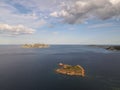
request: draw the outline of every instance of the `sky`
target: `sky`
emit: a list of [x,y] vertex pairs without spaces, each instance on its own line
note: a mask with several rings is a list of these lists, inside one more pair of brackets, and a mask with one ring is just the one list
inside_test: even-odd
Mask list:
[[38,43],[57,44],[113,44],[120,45],[120,0],[0,0],[0,44],[17,44],[34,43]]

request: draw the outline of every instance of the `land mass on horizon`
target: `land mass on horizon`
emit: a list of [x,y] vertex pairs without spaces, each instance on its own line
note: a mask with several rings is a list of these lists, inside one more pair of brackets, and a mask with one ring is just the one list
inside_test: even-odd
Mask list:
[[24,48],[48,48],[50,46],[47,44],[42,44],[37,43],[33,44],[25,44],[21,46]]
[[105,49],[115,51],[120,51],[120,46],[110,46]]
[[88,45],[91,46],[103,48],[107,50],[116,51],[120,51],[120,45]]

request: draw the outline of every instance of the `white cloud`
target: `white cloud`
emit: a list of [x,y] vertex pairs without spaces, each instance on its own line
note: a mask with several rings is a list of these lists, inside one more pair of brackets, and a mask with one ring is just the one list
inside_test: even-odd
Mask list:
[[38,15],[37,14],[37,13],[32,12],[32,11],[28,13],[24,14],[25,13],[20,13],[15,7],[7,3],[0,1],[0,11],[3,13],[0,13],[0,18],[1,16],[0,21],[0,23],[5,23],[13,25],[23,24],[22,25],[32,28],[36,28],[35,29],[40,27],[46,24],[46,21],[43,19]]
[[88,27],[89,28],[102,28],[114,26],[114,24],[112,23],[104,23],[100,24],[95,24]]
[[116,4],[120,2],[120,0],[111,0],[109,1],[113,4]]
[[61,8],[62,9],[58,11],[54,11],[54,12],[50,14],[55,14],[51,16],[56,16],[64,19],[64,22],[71,24],[82,23],[89,19],[94,19],[96,18],[101,20],[114,19],[112,18],[116,19],[120,18],[120,0],[70,0],[62,2]]
[[63,16],[61,17],[65,17],[69,16],[69,13],[67,11],[63,10],[59,12],[54,12],[50,13],[50,16],[56,17]]
[[50,16],[57,17],[59,17],[57,12],[54,12],[50,13]]
[[32,34],[36,31],[34,29],[26,27],[23,25],[14,25],[16,26],[5,24],[0,24],[0,32],[2,33],[6,33],[11,35],[15,35],[28,34]]

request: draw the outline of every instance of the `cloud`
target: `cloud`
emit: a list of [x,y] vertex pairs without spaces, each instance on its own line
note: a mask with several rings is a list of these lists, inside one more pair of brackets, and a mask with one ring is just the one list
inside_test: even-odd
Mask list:
[[[26,8],[28,9],[36,12],[40,11],[44,11],[49,9],[53,9],[53,7],[57,2],[57,0],[29,0],[29,3],[28,0],[11,0],[12,1],[11,4],[17,4],[21,5]],[[9,0],[7,0],[9,1],[11,1]]]
[[60,33],[56,31],[51,33],[55,34],[53,35],[58,35]]
[[48,24],[47,27],[50,28],[54,28],[54,25],[52,24]]
[[[21,24],[28,27],[36,29],[41,27],[42,26],[46,24],[46,21],[42,18],[36,13],[32,12],[32,11],[28,13],[20,13],[20,11],[16,8],[18,7],[13,7],[15,6],[8,3],[0,1],[0,11],[3,13],[0,13],[0,18],[1,16],[0,21],[0,23],[5,23],[13,25],[16,25]],[[24,9],[23,10],[24,12]]]
[[59,12],[54,12],[50,13],[50,16],[57,17],[61,17],[59,16],[65,17],[69,16],[69,13],[67,11],[63,10]]
[[66,23],[73,24],[77,24],[82,23],[88,20],[95,19],[103,20],[112,19],[120,19],[120,0],[68,0],[67,2],[67,0],[63,2],[62,1],[61,10],[52,12],[50,15],[50,16],[59,17],[64,19],[63,21]]
[[69,30],[73,31],[77,29],[74,28],[73,27],[69,28]]
[[32,34],[36,31],[34,29],[26,27],[23,25],[14,25],[16,26],[12,25],[4,24],[0,24],[0,32],[2,33],[6,33],[12,35],[19,35],[28,34]]
[[51,15],[50,16],[56,17],[60,17],[59,16],[57,12],[53,12],[49,14]]
[[111,27],[115,25],[112,23],[103,23],[101,24],[95,24],[88,27],[89,28],[100,28]]

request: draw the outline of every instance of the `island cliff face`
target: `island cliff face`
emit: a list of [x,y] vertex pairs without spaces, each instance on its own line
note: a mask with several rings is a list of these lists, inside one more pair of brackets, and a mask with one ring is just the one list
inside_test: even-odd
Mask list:
[[26,48],[48,48],[50,46],[47,44],[25,44],[21,47]]
[[84,77],[85,75],[85,70],[83,69],[84,68],[79,65],[71,66],[71,65],[59,63],[60,68],[55,70],[57,71],[56,72],[61,74],[73,76],[75,75],[76,76],[80,76]]

